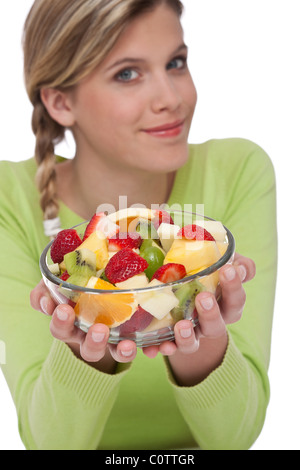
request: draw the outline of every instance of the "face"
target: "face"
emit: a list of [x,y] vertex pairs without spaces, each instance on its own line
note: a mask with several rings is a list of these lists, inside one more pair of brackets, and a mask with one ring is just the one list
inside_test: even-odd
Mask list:
[[185,163],[188,157],[187,140],[196,102],[196,91],[187,66],[187,49],[183,40],[183,33],[179,18],[173,10],[166,6],[160,6],[152,12],[147,13],[133,20],[123,33],[119,40],[101,65],[79,84],[70,94],[70,107],[74,120],[73,131],[77,146],[77,158],[93,155],[119,167],[124,167],[156,172],[168,172],[176,170]]

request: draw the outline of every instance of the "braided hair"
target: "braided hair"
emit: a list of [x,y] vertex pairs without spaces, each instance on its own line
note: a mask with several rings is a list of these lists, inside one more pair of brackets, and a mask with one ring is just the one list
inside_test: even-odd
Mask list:
[[44,216],[45,233],[50,236],[55,235],[60,228],[58,219],[59,205],[56,186],[55,157],[55,145],[64,139],[66,129],[50,117],[41,99],[41,89],[46,88],[58,89],[63,91],[75,86],[98,66],[111,50],[124,30],[131,20],[141,14],[152,10],[157,6],[164,3],[170,6],[180,16],[183,9],[182,3],[178,0],[35,0],[27,17],[24,27],[23,39],[24,61],[24,74],[26,89],[30,100],[33,106],[32,129],[36,139],[35,156],[38,167],[36,177],[37,186],[40,192],[40,203]]

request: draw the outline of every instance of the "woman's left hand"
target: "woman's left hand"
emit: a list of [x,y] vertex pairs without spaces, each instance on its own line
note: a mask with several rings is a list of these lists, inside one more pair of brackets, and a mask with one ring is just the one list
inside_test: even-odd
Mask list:
[[[241,318],[246,300],[246,295],[242,284],[251,280],[255,275],[256,270],[254,261],[236,253],[233,264],[228,264],[222,267],[219,272],[219,283],[220,295],[216,296],[208,292],[201,292],[196,298],[196,307],[198,314],[199,324],[195,329],[189,320],[181,320],[175,326],[175,342],[165,342],[158,346],[152,346],[144,349],[144,353],[149,357],[155,357],[158,352],[169,357],[169,362],[178,381],[185,385],[191,385],[202,380],[221,363],[225,354],[228,342],[226,325],[238,322]],[[186,359],[186,355],[190,355],[188,362]]]

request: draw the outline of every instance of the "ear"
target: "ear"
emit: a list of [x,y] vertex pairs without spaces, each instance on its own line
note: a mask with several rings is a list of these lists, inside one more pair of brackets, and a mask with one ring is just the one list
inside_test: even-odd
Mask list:
[[75,122],[73,114],[71,108],[69,104],[69,99],[66,93],[53,88],[42,88],[40,93],[41,99],[49,114],[53,120],[54,120],[64,127],[71,127]]

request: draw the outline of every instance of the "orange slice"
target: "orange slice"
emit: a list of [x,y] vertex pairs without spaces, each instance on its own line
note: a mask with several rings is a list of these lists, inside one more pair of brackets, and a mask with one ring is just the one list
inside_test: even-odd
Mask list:
[[[80,297],[74,309],[77,316],[89,324],[102,323],[106,325],[110,328],[116,327],[130,319],[139,306],[133,293],[117,293],[113,294],[105,293],[85,294],[84,292]],[[88,283],[88,287],[91,288],[109,291],[116,291],[120,290],[108,282],[93,276]]]

